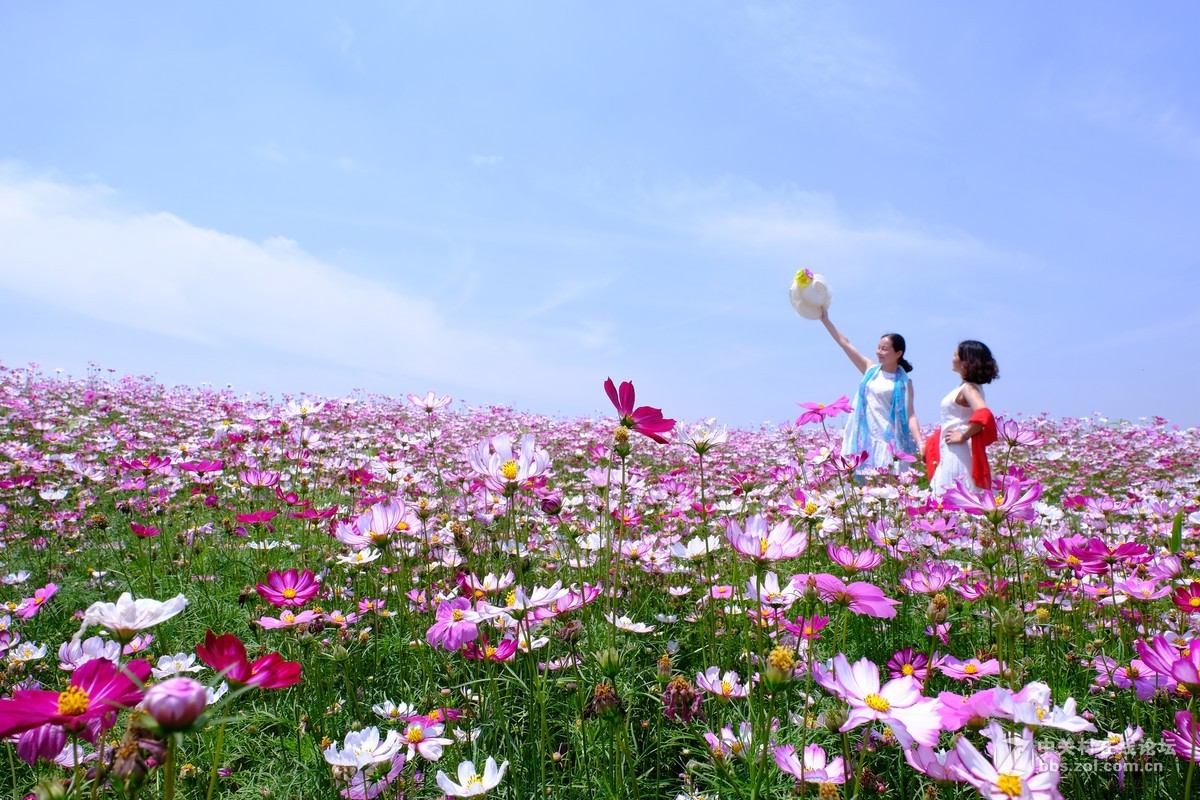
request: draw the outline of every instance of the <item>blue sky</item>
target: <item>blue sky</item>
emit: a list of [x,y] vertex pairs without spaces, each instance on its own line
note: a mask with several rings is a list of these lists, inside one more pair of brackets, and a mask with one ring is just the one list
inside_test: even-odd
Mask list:
[[948,364],[957,340],[981,338],[998,354],[1002,378],[987,390],[997,412],[1123,418],[1162,415],[1182,425],[1200,424],[1191,348],[1199,333],[1200,200],[1200,7],[1190,3],[888,4],[670,2],[438,3],[4,3],[0,16],[0,360],[83,374],[89,360],[120,372],[273,393],[448,393],[472,405],[505,404],[553,414],[607,413],[603,378],[634,379],[640,399],[673,416],[748,425],[794,417],[795,402],[851,395],[858,375],[818,323],[801,320],[786,301],[789,281],[800,266],[826,274],[834,293],[831,317],[865,353],[886,330],[907,336],[922,422],[936,422],[937,402],[957,381]]

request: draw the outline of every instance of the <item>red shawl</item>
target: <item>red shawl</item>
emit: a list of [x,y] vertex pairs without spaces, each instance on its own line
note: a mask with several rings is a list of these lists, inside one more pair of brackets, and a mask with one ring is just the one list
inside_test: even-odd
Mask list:
[[[986,447],[997,440],[998,434],[994,416],[986,407],[973,413],[968,422],[981,424],[982,429],[970,438],[972,461],[972,478],[977,488],[987,489],[991,487],[991,473],[986,454]],[[925,457],[927,476],[931,481],[940,460],[940,443],[941,427],[932,432],[925,440]]]

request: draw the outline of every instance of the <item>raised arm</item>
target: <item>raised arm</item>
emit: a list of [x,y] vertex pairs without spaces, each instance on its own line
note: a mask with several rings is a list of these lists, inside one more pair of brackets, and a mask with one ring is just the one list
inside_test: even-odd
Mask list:
[[849,341],[846,336],[835,327],[829,318],[827,310],[823,309],[820,319],[831,336],[843,350],[847,356],[859,371],[863,374],[874,363],[859,352]]
[[[973,384],[965,383],[960,394],[973,413],[986,408],[986,403],[979,389]],[[951,444],[963,443],[981,431],[984,427],[976,422],[972,422],[957,431],[951,431],[947,436],[947,442]]]

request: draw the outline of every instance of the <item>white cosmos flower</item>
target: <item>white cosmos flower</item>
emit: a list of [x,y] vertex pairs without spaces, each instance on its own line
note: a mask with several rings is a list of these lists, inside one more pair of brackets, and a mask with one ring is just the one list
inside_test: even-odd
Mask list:
[[71,640],[62,644],[58,651],[61,669],[68,670],[74,670],[91,660],[102,659],[118,664],[121,653],[121,644],[115,641],[106,640],[99,636],[93,636],[81,642],[77,640]]
[[89,625],[98,625],[110,631],[119,641],[128,642],[140,631],[158,624],[182,612],[189,602],[182,593],[165,602],[149,599],[133,599],[130,593],[126,592],[121,595],[116,603],[95,602],[85,612],[81,628],[75,638],[80,638]]
[[203,665],[195,664],[196,654],[181,652],[173,655],[165,655],[159,658],[156,667],[152,668],[152,674],[156,679],[161,680],[186,673],[198,672],[204,669]]
[[415,707],[405,702],[397,704],[385,699],[382,703],[373,705],[371,710],[382,718],[391,721],[401,721],[416,714]]
[[359,731],[347,732],[343,749],[339,750],[333,743],[324,752],[324,758],[330,765],[353,767],[360,770],[368,766],[389,761],[402,747],[402,739],[396,730],[389,731],[385,739],[381,741],[378,727],[372,726]]
[[628,616],[623,615],[618,617],[609,614],[605,617],[619,629],[633,633],[648,633],[654,631],[654,626],[649,626],[643,623],[636,623]]
[[341,555],[337,556],[337,562],[350,566],[363,566],[368,565],[379,558],[381,556],[381,552],[369,546],[361,550],[345,555]]
[[47,654],[47,645],[39,645],[34,642],[24,642],[13,648],[8,653],[8,657],[12,662],[23,663],[41,659]]
[[458,784],[454,782],[442,771],[438,771],[436,777],[437,785],[450,797],[469,797],[483,794],[499,784],[509,764],[507,760],[498,768],[494,758],[488,757],[482,775],[477,772],[473,762],[468,760],[460,763],[457,769]]

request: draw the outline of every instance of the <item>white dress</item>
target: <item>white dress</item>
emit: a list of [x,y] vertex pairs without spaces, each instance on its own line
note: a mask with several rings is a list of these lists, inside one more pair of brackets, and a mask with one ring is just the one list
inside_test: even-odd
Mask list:
[[[888,450],[888,443],[884,435],[890,426],[889,420],[895,386],[896,372],[884,372],[881,368],[865,387],[865,418],[869,437],[868,452],[868,459],[861,467],[892,468],[898,465],[907,466],[906,462],[895,462]],[[844,434],[842,451],[845,455],[850,445],[852,432],[848,421]],[[896,424],[907,425],[907,416]]]
[[941,430],[939,451],[940,455],[939,465],[930,483],[930,490],[938,497],[960,480],[966,488],[973,489],[971,445],[969,441],[955,444],[947,444],[947,433],[965,429],[973,412],[969,407],[956,403],[965,384],[961,384],[942,399],[940,406],[941,412],[940,418]]

